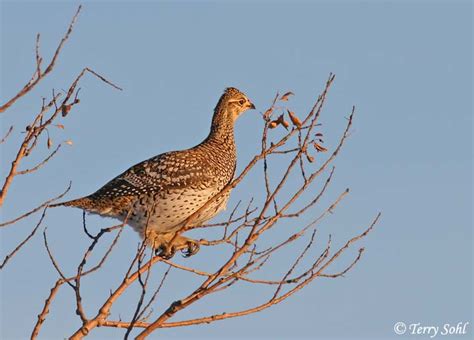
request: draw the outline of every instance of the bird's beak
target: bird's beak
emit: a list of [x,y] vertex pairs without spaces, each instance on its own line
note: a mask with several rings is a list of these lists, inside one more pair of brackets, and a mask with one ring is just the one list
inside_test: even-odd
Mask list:
[[251,102],[249,100],[249,109],[255,109],[255,105]]

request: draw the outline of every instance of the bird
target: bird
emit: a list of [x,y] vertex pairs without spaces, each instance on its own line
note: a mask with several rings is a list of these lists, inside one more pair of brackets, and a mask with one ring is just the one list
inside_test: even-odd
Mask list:
[[[51,207],[63,206],[79,208],[88,213],[116,219],[132,227],[159,256],[169,259],[179,250],[186,258],[199,252],[199,242],[178,234],[186,220],[231,182],[235,174],[237,159],[234,131],[234,123],[242,113],[256,107],[243,92],[233,87],[227,87],[221,96],[214,110],[209,134],[201,143],[188,149],[163,153],[134,165],[88,196],[52,205]],[[202,210],[186,227],[193,227],[201,225],[225,209],[231,192],[227,191]]]

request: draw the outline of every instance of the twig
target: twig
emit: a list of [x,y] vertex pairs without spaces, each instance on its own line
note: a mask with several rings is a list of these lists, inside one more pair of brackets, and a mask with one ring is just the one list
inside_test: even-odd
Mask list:
[[129,276],[127,275],[119,286],[110,296],[104,303],[96,316],[81,327],[69,338],[72,340],[77,339],[81,339],[84,335],[88,334],[90,330],[102,324],[106,319],[113,304],[118,298],[138,277],[140,275],[147,270],[149,267],[162,260],[160,257],[156,256],[150,260],[138,270]]
[[[125,334],[124,340],[128,340],[129,335],[133,328],[135,323],[138,321],[141,307],[142,307],[143,303],[146,293],[147,286],[151,271],[151,265],[146,272],[145,280],[143,280],[141,274],[138,275],[138,280],[141,287],[141,291],[139,299],[133,316],[131,322],[130,320],[130,325]],[[143,242],[143,247],[139,250],[143,253],[145,252],[146,246],[145,242]],[[140,269],[142,261],[141,257],[139,257],[138,262],[138,270]],[[151,261],[153,258],[155,252],[151,251]]]
[[[317,272],[312,275],[284,294],[277,297],[273,297],[266,302],[258,306],[237,312],[225,313],[204,317],[174,322],[164,322],[158,325],[159,328],[165,328],[180,327],[214,322],[220,320],[252,314],[263,310],[279,303],[285,300],[292,295],[303,288],[321,274],[324,269],[333,261],[340,256],[342,252],[354,242],[366,236],[372,229],[377,222],[380,215],[379,214],[366,231],[348,241],[345,246],[341,247],[339,251]],[[137,340],[143,339],[150,334],[152,330],[156,328],[154,323],[150,323],[145,329],[145,330],[136,337]]]
[[[315,186],[315,179],[322,175],[338,154],[348,136],[355,110],[353,108],[346,127],[334,151],[319,167],[312,171],[303,159],[308,147],[314,140],[311,134],[314,128],[319,125],[318,120],[324,106],[327,93],[334,79],[334,75],[330,74],[325,87],[308,114],[302,119],[301,128],[290,130],[273,142],[267,139],[269,135],[268,123],[273,110],[283,110],[275,105],[279,95],[275,97],[271,107],[264,115],[264,125],[262,135],[262,149],[252,159],[238,176],[222,190],[182,223],[175,237],[191,228],[223,226],[224,232],[221,240],[199,240],[200,245],[232,244],[232,253],[211,271],[204,271],[172,262],[153,255],[144,264],[145,252],[144,242],[139,246],[120,284],[101,305],[95,316],[89,319],[80,311],[82,324],[70,338],[79,339],[88,334],[93,329],[101,326],[122,328],[126,329],[125,338],[136,328],[145,328],[136,338],[143,339],[159,328],[187,326],[255,313],[281,302],[304,287],[318,277],[341,277],[355,266],[362,256],[363,248],[360,248],[358,256],[341,272],[330,274],[326,273],[330,264],[355,242],[367,235],[378,220],[378,215],[370,227],[362,234],[351,239],[335,253],[331,255],[331,235],[325,249],[306,266],[302,264],[302,259],[308,257],[309,250],[315,245],[316,226],[320,220],[329,214],[348,193],[348,189],[343,192],[316,218],[306,225],[292,230],[289,237],[277,242],[273,241],[268,249],[261,251],[259,247],[263,234],[280,224],[282,220],[299,217],[318,203],[330,184],[334,171],[333,167],[318,193],[296,210],[291,209],[299,198]],[[224,313],[193,319],[172,322],[171,319],[182,310],[211,294],[228,289],[243,281],[254,284],[263,284],[273,287],[270,295],[265,302],[248,309],[230,313]],[[236,205],[225,222],[197,226],[193,226],[195,219],[214,202],[238,185],[258,162],[262,162],[264,167],[263,173],[266,195],[262,208],[250,209],[251,202],[242,216],[234,217],[241,202]],[[167,277],[169,270],[173,267],[203,278],[203,282],[188,295],[173,302],[152,321],[148,323],[148,317],[153,314],[153,309],[146,315]],[[263,280],[250,278],[249,275],[260,270],[269,264],[278,250],[295,243],[297,239],[307,234],[313,227],[314,229],[305,247],[277,280]],[[117,299],[137,280],[141,288],[133,315],[130,322],[108,320],[111,309]],[[159,286],[146,304],[151,267],[158,262],[163,262],[169,265]],[[275,187],[270,186],[270,169],[268,159],[270,155],[287,155],[279,157],[288,160],[287,166],[278,178]],[[76,302],[79,311],[81,302],[79,288],[81,278],[87,273],[82,270],[84,263],[92,250],[91,246],[86,253],[75,278]],[[290,180],[300,166],[301,178],[288,194]],[[88,231],[84,220],[84,232],[93,240],[92,249],[95,245],[95,236]],[[63,106],[73,95],[73,91],[67,91],[65,100],[59,106]],[[293,150],[289,145],[298,145]],[[84,69],[79,78],[88,70]]]
[[55,65],[57,59],[65,43],[69,38],[69,37],[72,32],[78,16],[83,6],[79,5],[77,10],[72,19],[69,25],[68,29],[60,42],[49,64],[43,73],[41,70],[41,63],[42,59],[39,55],[39,41],[40,37],[39,34],[37,35],[35,52],[36,50],[36,68],[34,74],[28,83],[12,98],[4,104],[0,106],[0,113],[4,112],[13,104],[20,98],[27,94],[30,91],[45,77],[51,72]]
[[4,267],[7,263],[24,245],[33,237],[40,226],[41,225],[44,218],[45,217],[47,208],[45,208],[38,223],[37,223],[35,227],[31,232],[23,241],[19,243],[15,249],[5,257],[3,261],[0,265],[0,270],[4,268]]
[[58,279],[53,287],[50,291],[49,295],[46,299],[42,310],[38,316],[38,320],[32,332],[31,339],[36,339],[38,335],[42,325],[44,322],[48,313],[49,313],[49,308],[56,295],[59,290],[59,289],[64,282],[62,279]]
[[[164,284],[172,267],[172,265],[170,265],[164,274],[157,288],[147,304],[144,307],[140,313],[138,315],[136,320],[141,320],[144,314],[155,300]],[[135,323],[135,327],[137,327],[136,325],[140,322],[138,321]]]
[[7,132],[4,136],[0,141],[0,144],[3,144],[8,138],[13,130],[13,126],[10,126],[10,127]]
[[31,173],[37,170],[45,164],[57,153],[61,146],[61,144],[58,144],[58,145],[54,151],[49,154],[46,158],[35,166],[29,169],[24,170],[16,172],[15,175],[22,175]]
[[[290,268],[285,275],[280,281],[285,282],[297,266],[299,263],[304,257],[309,249],[312,247],[316,233],[316,230],[314,230],[311,237],[309,242]],[[272,298],[276,298],[282,287],[282,284],[280,283],[277,288]]]
[[61,277],[63,281],[68,283],[73,289],[75,288],[73,284],[72,285],[63,273],[56,261],[49,247],[46,234],[47,228],[45,228],[43,232],[43,234],[44,244],[51,262],[53,265],[53,266]]
[[51,203],[57,200],[62,198],[70,189],[72,183],[70,182],[68,186],[64,192],[58,196],[55,197],[46,201],[37,207],[30,211],[12,220],[6,222],[0,223],[0,227],[4,227],[8,225],[13,224],[24,218],[25,218],[33,214],[42,208],[47,206]]

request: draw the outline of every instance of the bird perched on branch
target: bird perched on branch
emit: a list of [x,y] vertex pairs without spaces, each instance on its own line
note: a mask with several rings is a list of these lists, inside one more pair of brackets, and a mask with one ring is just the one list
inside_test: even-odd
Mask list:
[[[188,218],[222,190],[233,178],[236,166],[236,147],[234,139],[234,122],[245,111],[256,107],[240,90],[231,87],[226,89],[215,107],[210,132],[206,139],[195,147],[186,150],[166,152],[135,165],[113,179],[91,195],[81,198],[57,204],[51,206],[68,206],[80,208],[90,213],[115,218],[130,225],[164,258],[171,258],[178,249],[188,256],[194,255],[199,249],[199,242],[180,235],[176,235]],[[201,225],[226,207],[230,192],[226,192],[209,204],[192,219],[187,227]]]

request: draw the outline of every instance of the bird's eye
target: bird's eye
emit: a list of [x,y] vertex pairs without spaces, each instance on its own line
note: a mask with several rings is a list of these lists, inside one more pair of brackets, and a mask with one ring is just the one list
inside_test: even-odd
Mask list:
[[242,105],[246,104],[245,103],[245,101],[246,100],[243,99],[239,100],[239,104]]

